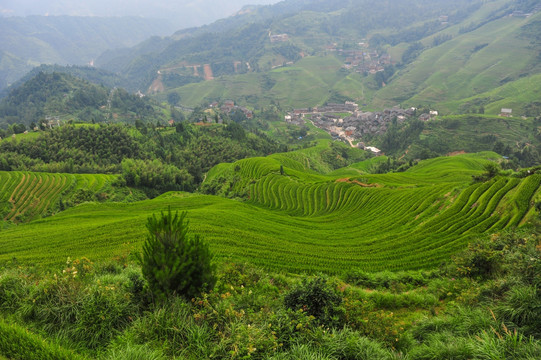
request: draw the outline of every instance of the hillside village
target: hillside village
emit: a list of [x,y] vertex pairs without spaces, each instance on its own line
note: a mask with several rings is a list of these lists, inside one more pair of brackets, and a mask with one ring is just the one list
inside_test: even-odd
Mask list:
[[[417,108],[402,109],[399,107],[395,107],[376,112],[364,111],[359,109],[359,105],[353,102],[345,102],[344,104],[330,103],[322,107],[294,109],[285,116],[285,122],[302,127],[307,119],[317,127],[326,131],[336,140],[340,140],[354,146],[365,148],[363,140],[367,140],[376,135],[381,135],[385,133],[390,123],[395,119],[400,124],[409,118],[417,115]],[[430,111],[430,113],[424,113],[419,116],[420,120],[426,121],[438,115],[438,111]],[[380,153],[378,149],[373,148],[372,151],[377,154]]]
[[347,49],[337,48],[337,43],[334,43],[326,47],[326,51],[335,52],[342,58],[344,59],[344,63],[343,68],[364,74],[375,74],[378,72],[384,71],[385,66],[391,65],[392,62],[389,54],[369,48],[369,44],[364,40],[358,43],[360,49]]

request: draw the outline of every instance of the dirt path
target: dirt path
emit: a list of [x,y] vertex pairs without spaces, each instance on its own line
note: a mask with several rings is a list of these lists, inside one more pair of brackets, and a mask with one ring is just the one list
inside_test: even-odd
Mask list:
[[204,76],[205,80],[210,80],[214,79],[212,70],[210,64],[205,64],[204,67]]

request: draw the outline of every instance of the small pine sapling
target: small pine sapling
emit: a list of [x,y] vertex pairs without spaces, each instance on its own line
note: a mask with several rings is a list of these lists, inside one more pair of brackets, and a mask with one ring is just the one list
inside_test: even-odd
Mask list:
[[215,280],[214,272],[215,266],[211,263],[212,257],[208,246],[199,235],[188,236],[188,223],[186,219],[186,212],[179,213],[178,211],[173,214],[170,208],[166,214],[162,212],[160,217],[152,216],[148,218],[147,226],[148,232],[147,239],[143,246],[143,251],[139,258],[142,268],[142,272],[149,284],[151,291],[155,296],[163,298],[173,295],[179,295],[189,299],[197,296],[202,292],[210,290],[214,286]]

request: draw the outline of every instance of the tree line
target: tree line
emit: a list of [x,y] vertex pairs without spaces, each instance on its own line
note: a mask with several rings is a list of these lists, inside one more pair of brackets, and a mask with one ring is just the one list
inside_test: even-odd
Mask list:
[[152,189],[152,196],[168,190],[181,190],[192,191],[203,181],[205,173],[216,164],[235,161],[247,157],[267,155],[271,153],[285,151],[285,147],[276,143],[261,133],[256,134],[246,131],[237,124],[214,124],[210,126],[197,126],[184,121],[175,127],[158,127],[153,124],[138,123],[139,128],[131,125],[120,124],[87,126],[83,125],[68,125],[41,132],[40,136],[19,141],[6,140],[0,143],[0,170],[19,170],[74,173],[112,173],[123,174],[123,180],[127,185]]

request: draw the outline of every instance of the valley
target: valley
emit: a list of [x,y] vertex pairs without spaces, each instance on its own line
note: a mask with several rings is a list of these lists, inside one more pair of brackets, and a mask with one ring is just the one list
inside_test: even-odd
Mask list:
[[[270,5],[247,5],[233,15],[199,27],[188,28],[177,19],[202,18],[202,13],[164,16],[172,21],[125,17],[113,18],[60,16],[8,17],[0,10],[0,100],[0,359],[121,359],[401,360],[460,359],[541,359],[541,55],[541,7],[536,0],[286,0]],[[225,9],[223,4],[205,12]]]

